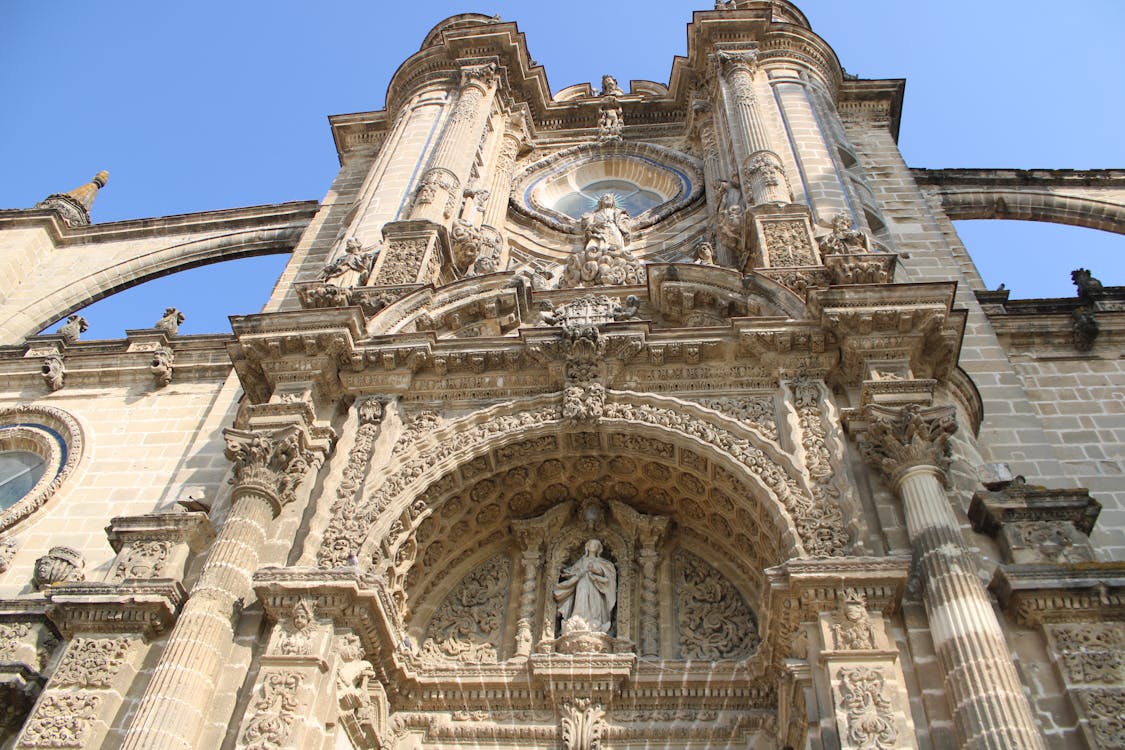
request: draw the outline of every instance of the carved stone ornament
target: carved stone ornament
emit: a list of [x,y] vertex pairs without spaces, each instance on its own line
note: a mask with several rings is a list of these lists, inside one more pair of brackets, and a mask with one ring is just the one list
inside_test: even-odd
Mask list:
[[84,559],[80,552],[70,547],[58,546],[50,549],[47,554],[37,559],[34,567],[33,585],[39,590],[55,585],[68,582],[85,580]]
[[606,343],[596,326],[565,327],[566,362],[562,412],[565,419],[573,421],[595,421],[603,414],[606,394],[605,385],[600,380],[602,373],[601,364],[605,355]]
[[373,284],[383,286],[402,285],[418,283],[418,279],[429,244],[428,239],[421,237],[399,238],[388,241],[382,262]]
[[259,696],[250,704],[254,712],[243,733],[243,741],[247,750],[277,750],[285,746],[299,707],[297,692],[302,680],[301,674],[285,672],[270,672],[262,678]]
[[853,227],[851,219],[846,213],[841,212],[835,215],[832,220],[832,228],[829,234],[819,237],[817,241],[822,254],[826,256],[838,254],[864,254],[869,252],[868,240],[864,234]]
[[931,467],[944,477],[949,464],[949,439],[956,430],[957,425],[952,407],[939,407],[924,409],[914,403],[898,409],[869,407],[870,418],[866,431],[860,438],[860,448],[866,460],[893,483],[907,471],[920,466]]
[[61,661],[51,677],[51,687],[104,688],[108,688],[123,665],[130,650],[131,642],[125,638],[83,638],[74,639],[68,646]]
[[280,512],[280,508],[292,501],[295,490],[314,462],[313,454],[303,447],[301,432],[296,428],[286,428],[270,433],[247,431],[226,428],[224,434],[226,443],[225,456],[234,463],[231,483],[237,487],[254,488],[263,493],[275,503],[275,512]]
[[502,237],[494,228],[486,226],[478,227],[467,221],[458,218],[453,224],[450,233],[454,268],[459,276],[472,276],[495,272],[498,268],[502,245]]
[[340,658],[336,676],[336,694],[341,710],[355,713],[357,719],[364,720],[373,709],[367,683],[377,677],[373,665],[364,658],[364,651],[359,636],[353,633],[342,635],[337,639],[336,650]]
[[614,564],[601,556],[602,542],[593,538],[585,544],[583,556],[563,570],[562,577],[552,592],[563,624],[563,636],[577,630],[609,632],[613,623],[613,614],[617,600],[617,573]]
[[746,656],[757,648],[759,640],[756,618],[737,589],[713,567],[691,553],[680,551],[674,556],[676,605],[680,658],[711,661]]
[[449,662],[469,664],[498,663],[503,634],[504,615],[511,577],[510,562],[505,555],[496,555],[468,575],[446,598],[432,617],[426,629],[421,651],[423,660],[435,663]]
[[166,386],[172,381],[173,375],[174,353],[169,347],[161,347],[153,351],[153,355],[149,368],[155,382],[156,387],[159,388]]
[[80,334],[88,330],[88,323],[86,319],[78,315],[70,315],[67,320],[57,331],[58,335],[62,336],[67,343],[74,343],[78,342],[80,338]]
[[625,92],[621,89],[615,77],[608,74],[602,75],[601,86],[599,97],[607,97],[626,96]]
[[1077,693],[1081,711],[1089,725],[1090,734],[1092,734],[1093,746],[1099,750],[1117,750],[1125,745],[1125,690],[1096,690],[1082,691]]
[[842,699],[839,706],[844,710],[846,719],[846,734],[841,738],[843,748],[854,748],[858,750],[895,750],[898,736],[892,702],[888,694],[882,669],[863,666],[841,668],[836,674]]
[[312,639],[317,630],[314,605],[311,600],[302,599],[295,606],[291,617],[285,622],[280,625],[277,643],[277,653],[288,656],[306,656],[312,652]]
[[831,627],[834,650],[866,650],[876,648],[875,633],[867,609],[866,600],[862,592],[849,587],[839,601],[839,607]]
[[615,99],[608,99],[602,106],[599,113],[598,136],[598,142],[609,143],[621,141],[624,127],[622,110]]
[[57,353],[53,353],[44,358],[41,368],[41,374],[44,381],[48,388],[52,391],[60,390],[64,386],[65,370],[62,354]]
[[1119,686],[1125,684],[1125,623],[1078,623],[1049,626],[1048,631],[1053,641],[1063,673],[1069,685],[1092,685]]
[[379,247],[371,251],[365,251],[361,242],[356,237],[350,237],[345,241],[344,252],[321,268],[317,275],[317,279],[341,290],[366,285],[375,257],[379,251]]
[[561,737],[563,750],[601,750],[603,739],[606,733],[605,711],[601,704],[586,698],[578,698],[561,705]]
[[[460,185],[460,180],[454,173],[447,169],[439,167],[435,167],[426,172],[421,179],[415,194],[415,205],[419,206],[431,204],[438,198],[439,192],[445,191],[448,195],[445,211],[447,216],[452,213],[455,202],[455,194]],[[466,95],[463,95],[451,118],[457,115],[467,103]],[[469,91],[479,91],[474,88],[470,88]]]
[[768,220],[761,223],[761,227],[767,261],[767,265],[773,267],[808,266],[817,264],[817,258],[810,242],[808,228],[803,220]]
[[167,563],[172,554],[173,542],[166,540],[146,540],[129,544],[119,553],[114,570],[114,579],[118,581],[129,579],[148,579],[164,577]]
[[154,324],[154,328],[164,331],[169,336],[174,336],[178,335],[179,327],[186,319],[184,314],[175,307],[169,307],[165,309],[162,317]]
[[19,546],[18,541],[14,538],[9,537],[5,538],[0,538],[0,573],[6,572],[12,561]]
[[93,721],[97,718],[98,709],[102,699],[98,694],[83,693],[58,693],[48,694],[39,702],[18,740],[19,747],[76,748],[85,747],[85,742]]
[[582,216],[581,221],[585,237],[585,244],[573,252],[567,261],[559,282],[560,289],[593,286],[639,285],[645,283],[644,265],[626,248],[632,229],[630,218],[624,210],[617,207],[615,197],[608,193],[600,197],[595,210]]

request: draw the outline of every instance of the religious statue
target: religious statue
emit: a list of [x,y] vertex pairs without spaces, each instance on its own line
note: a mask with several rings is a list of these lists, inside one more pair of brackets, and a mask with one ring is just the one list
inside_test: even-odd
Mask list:
[[713,246],[711,242],[707,240],[702,240],[694,247],[693,260],[694,264],[711,266],[716,265],[714,257]]
[[607,104],[601,108],[599,122],[599,133],[598,138],[600,142],[614,142],[622,140],[623,124],[621,107],[614,104]]
[[553,591],[565,629],[586,629],[594,631],[608,632],[612,625],[612,615],[616,602],[617,575],[613,563],[599,555],[604,547],[598,539],[586,541],[584,554],[573,564],[564,569],[562,579]]
[[631,223],[627,212],[617,207],[615,197],[607,192],[600,197],[595,211],[582,215],[581,222],[586,242],[583,248],[572,255],[563,271],[560,288],[572,287],[632,284],[644,284],[643,266],[625,247],[630,237]]
[[608,96],[624,96],[625,92],[620,88],[616,79],[614,76],[606,74],[602,76],[602,86],[599,96],[605,97]]
[[737,250],[741,241],[744,210],[741,186],[739,175],[736,171],[729,180],[720,181],[718,185],[719,200],[718,211],[718,224],[719,234],[727,248],[731,250]]
[[841,212],[835,215],[832,220],[832,232],[817,239],[822,254],[826,255],[839,254],[862,254],[868,252],[866,238],[863,233],[852,228],[852,222],[848,214]]
[[364,253],[362,245],[356,237],[350,237],[345,244],[345,253],[339,257],[325,265],[318,274],[318,279],[344,289],[364,285],[370,273],[373,261],[378,251]]

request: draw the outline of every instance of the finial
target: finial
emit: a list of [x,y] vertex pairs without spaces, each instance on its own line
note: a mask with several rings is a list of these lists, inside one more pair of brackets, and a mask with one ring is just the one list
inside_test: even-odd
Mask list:
[[105,169],[97,173],[90,181],[66,193],[60,194],[52,194],[34,207],[54,209],[71,226],[84,226],[91,223],[89,212],[98,192],[108,181],[109,173]]

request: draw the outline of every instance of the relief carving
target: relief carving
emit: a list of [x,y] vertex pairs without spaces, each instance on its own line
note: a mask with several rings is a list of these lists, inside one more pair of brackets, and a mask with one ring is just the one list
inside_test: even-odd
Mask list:
[[881,669],[862,666],[842,668],[836,673],[842,698],[840,706],[846,713],[846,733],[842,738],[844,747],[865,750],[894,750],[898,737],[892,702],[887,693],[884,676]]
[[277,643],[277,652],[283,655],[296,656],[302,656],[309,655],[312,651],[312,638],[317,630],[313,603],[307,599],[303,599],[295,605],[292,616],[289,621],[281,625]]
[[875,632],[868,613],[865,596],[854,588],[845,589],[839,601],[839,608],[835,616],[831,629],[833,640],[833,648],[840,650],[863,650],[876,648]]
[[497,554],[468,575],[449,595],[436,611],[427,626],[421,652],[424,659],[431,662],[450,662],[470,664],[498,663],[503,633],[503,622],[510,581],[510,562],[506,556]]
[[64,384],[65,374],[65,370],[62,355],[58,353],[53,353],[44,358],[41,368],[41,374],[44,381],[48,388],[52,391],[56,391],[62,388]]
[[379,251],[379,247],[372,251],[365,251],[360,241],[354,237],[350,237],[345,242],[344,253],[326,264],[317,274],[318,280],[344,290],[366,285],[374,260]]
[[148,579],[161,577],[172,550],[172,542],[165,540],[155,540],[153,541],[140,541],[125,547],[119,555],[114,570],[114,580],[119,582],[128,579]]
[[1068,683],[1115,685],[1125,684],[1125,623],[1084,623],[1069,625],[1057,625],[1050,628],[1063,671]]
[[743,656],[757,649],[759,639],[756,618],[737,589],[713,567],[691,553],[681,550],[674,555],[676,603],[680,658],[713,661]]
[[578,698],[564,703],[561,710],[561,737],[564,750],[601,750],[604,736],[606,732],[605,711],[602,705],[585,698]]
[[373,283],[381,286],[402,285],[418,283],[418,278],[429,243],[426,238],[395,239],[389,242],[383,262],[378,274]]
[[255,712],[248,723],[243,735],[243,740],[246,744],[246,750],[280,750],[285,744],[297,715],[299,701],[296,694],[302,679],[298,673],[273,672],[265,675],[262,680],[259,696],[252,702],[252,708]]
[[6,572],[11,563],[14,558],[19,546],[15,538],[7,537],[9,538],[0,538],[0,573]]
[[18,741],[18,745],[25,747],[84,748],[90,725],[97,717],[97,711],[101,701],[101,696],[85,693],[47,695],[39,703]]
[[761,222],[761,229],[769,266],[802,266],[817,265],[817,258],[810,241],[808,231],[803,221],[770,220]]
[[160,388],[169,384],[172,380],[173,375],[174,353],[169,347],[162,346],[154,350],[149,369],[154,379],[156,388]]
[[832,220],[832,229],[830,233],[821,237],[817,240],[821,253],[826,256],[837,254],[864,254],[869,252],[866,235],[852,227],[852,222],[848,214],[842,212],[836,214]]
[[237,486],[254,487],[268,495],[280,508],[293,500],[295,490],[313,463],[313,454],[302,447],[300,433],[294,428],[286,428],[269,433],[239,430],[226,428],[223,435],[227,444],[223,455],[234,464],[230,483]]
[[1078,693],[1079,702],[1091,729],[1096,747],[1100,750],[1118,750],[1125,747],[1125,697],[1125,690],[1091,690]]
[[110,688],[113,678],[117,675],[125,661],[131,646],[130,641],[124,638],[111,639],[99,638],[76,638],[67,648],[61,661],[51,677],[51,687]]

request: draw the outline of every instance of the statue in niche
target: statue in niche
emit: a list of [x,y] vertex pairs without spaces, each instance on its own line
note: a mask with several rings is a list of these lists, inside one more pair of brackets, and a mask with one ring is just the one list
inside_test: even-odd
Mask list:
[[584,554],[574,563],[563,570],[562,578],[553,592],[563,624],[564,633],[574,630],[587,630],[608,633],[612,626],[612,615],[616,602],[617,575],[613,563],[601,556],[602,544],[597,538],[586,541]]
[[740,178],[737,172],[731,175],[729,180],[720,180],[717,188],[719,197],[718,216],[718,222],[719,234],[727,248],[737,248],[741,239],[744,210]]
[[366,282],[370,273],[373,261],[378,251],[364,253],[362,245],[357,238],[351,237],[346,240],[344,254],[324,266],[318,274],[318,280],[332,284],[342,289],[363,286]]
[[581,223],[586,242],[584,247],[574,253],[568,260],[559,283],[560,288],[607,285],[644,284],[644,267],[625,246],[630,237],[631,223],[628,213],[617,206],[615,197],[607,192],[600,197],[595,210],[582,216]]

